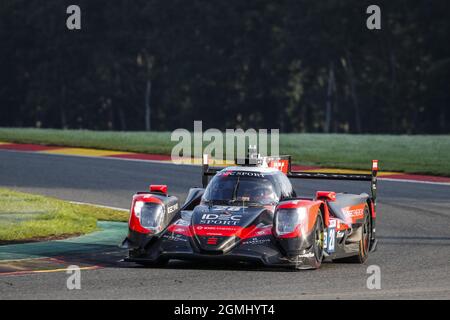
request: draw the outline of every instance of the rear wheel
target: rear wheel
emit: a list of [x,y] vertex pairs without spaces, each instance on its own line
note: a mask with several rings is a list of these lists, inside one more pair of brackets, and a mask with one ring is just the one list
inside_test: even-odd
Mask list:
[[339,259],[344,262],[357,263],[363,264],[367,259],[369,254],[370,249],[371,229],[371,223],[369,207],[366,205],[364,212],[364,219],[363,223],[361,227],[361,238],[358,244],[359,249],[357,255],[342,259]]

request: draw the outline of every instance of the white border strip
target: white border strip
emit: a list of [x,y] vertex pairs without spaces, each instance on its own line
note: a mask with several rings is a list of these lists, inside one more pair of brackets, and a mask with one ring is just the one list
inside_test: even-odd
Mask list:
[[114,207],[101,205],[89,203],[74,201],[68,201],[69,203],[77,205],[87,205],[95,207],[108,209],[120,211],[126,212],[130,212],[129,211],[128,209]]
[[94,159],[98,159],[103,160],[101,159],[111,160],[128,161],[148,163],[148,162],[152,163],[167,164],[181,166],[200,166],[197,164],[175,164],[170,161],[166,160],[158,160],[140,159],[126,158],[122,158],[110,156],[90,156],[86,155],[66,154],[48,153],[44,152],[34,151],[10,150],[6,149],[1,149],[0,147],[0,151],[4,151],[14,153],[21,153],[34,154],[51,156],[70,157],[83,158]]
[[446,186],[450,186],[450,183],[442,182],[436,182],[428,181],[403,179],[387,178],[378,178],[378,180],[394,182],[412,183],[423,184],[439,185]]

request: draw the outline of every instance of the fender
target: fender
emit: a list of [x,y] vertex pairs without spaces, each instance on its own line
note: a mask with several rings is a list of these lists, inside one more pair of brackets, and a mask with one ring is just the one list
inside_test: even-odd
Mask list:
[[327,201],[327,203],[332,215],[343,221],[348,224],[354,224],[360,222],[364,217],[364,208],[367,204],[369,200],[369,195],[365,193],[358,195],[339,193],[336,196],[335,201]]
[[149,234],[152,232],[151,231],[143,227],[140,222],[136,215],[135,210],[135,208],[136,202],[141,201],[147,203],[154,203],[158,204],[163,205],[163,201],[161,200],[159,196],[153,195],[152,195],[137,194],[133,196],[130,212],[129,225],[129,229],[136,232],[145,234]]
[[301,223],[296,226],[295,230],[289,233],[282,235],[277,235],[276,228],[276,219],[275,217],[274,230],[274,234],[279,238],[290,238],[299,237],[303,235],[309,234],[313,230],[319,210],[318,209],[323,205],[323,201],[317,200],[316,201],[310,200],[292,200],[288,201],[282,202],[276,207],[275,214],[276,218],[277,211],[281,209],[290,209],[294,210],[304,207],[307,211],[307,216],[306,223]]
[[[128,224],[129,226],[129,231],[126,239],[123,241],[122,246],[130,249],[143,248],[155,237],[162,233],[171,223],[175,219],[180,216],[180,210],[177,197],[165,195],[160,192],[156,193],[140,192],[133,196],[130,209],[130,215]],[[136,214],[135,210],[137,202],[152,203],[163,206],[164,216],[162,223],[161,228],[157,233],[155,230],[150,230],[146,228],[141,224],[140,220]]]
[[[302,252],[311,247],[313,240],[311,236],[317,219],[318,213],[319,215],[324,204],[324,202],[320,200],[288,200],[290,201],[281,202],[277,207],[275,211],[273,233],[278,244],[287,256],[293,256],[302,254]],[[295,226],[294,230],[288,233],[282,234],[278,234],[277,229],[277,215],[279,211],[285,209],[292,210],[292,214],[299,214],[295,211],[303,207],[306,211],[306,216],[299,224]]]

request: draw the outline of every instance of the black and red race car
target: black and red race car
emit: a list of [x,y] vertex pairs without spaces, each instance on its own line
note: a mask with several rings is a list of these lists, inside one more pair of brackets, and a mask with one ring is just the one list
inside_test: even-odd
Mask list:
[[[208,159],[204,155],[203,176],[203,187],[191,188],[184,203],[180,205],[177,197],[168,195],[166,185],[150,185],[150,192],[139,192],[133,196],[129,224],[129,233],[121,246],[129,249],[129,255],[125,260],[144,265],[163,265],[171,259],[187,259],[232,260],[242,262],[255,262],[268,266],[283,266],[299,269],[317,269],[323,261],[344,260],[357,263],[364,263],[370,252],[375,250],[377,243],[375,230],[376,214],[376,195],[378,162],[373,160],[372,174],[342,174],[311,172],[295,172],[291,170],[290,156],[270,157],[259,157],[251,154],[243,165],[220,168],[208,167]],[[298,179],[329,179],[363,181],[371,181],[371,196],[365,193],[357,194],[337,193],[330,191],[319,191],[312,197],[298,197],[289,180]]]

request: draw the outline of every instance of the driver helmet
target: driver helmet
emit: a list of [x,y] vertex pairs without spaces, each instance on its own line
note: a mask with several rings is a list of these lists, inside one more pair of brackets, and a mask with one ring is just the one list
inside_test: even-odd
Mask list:
[[274,200],[274,194],[273,187],[269,184],[265,184],[263,185],[259,185],[255,186],[249,190],[244,191],[244,195],[249,197],[251,202],[252,201],[259,202],[266,201],[270,201]]

